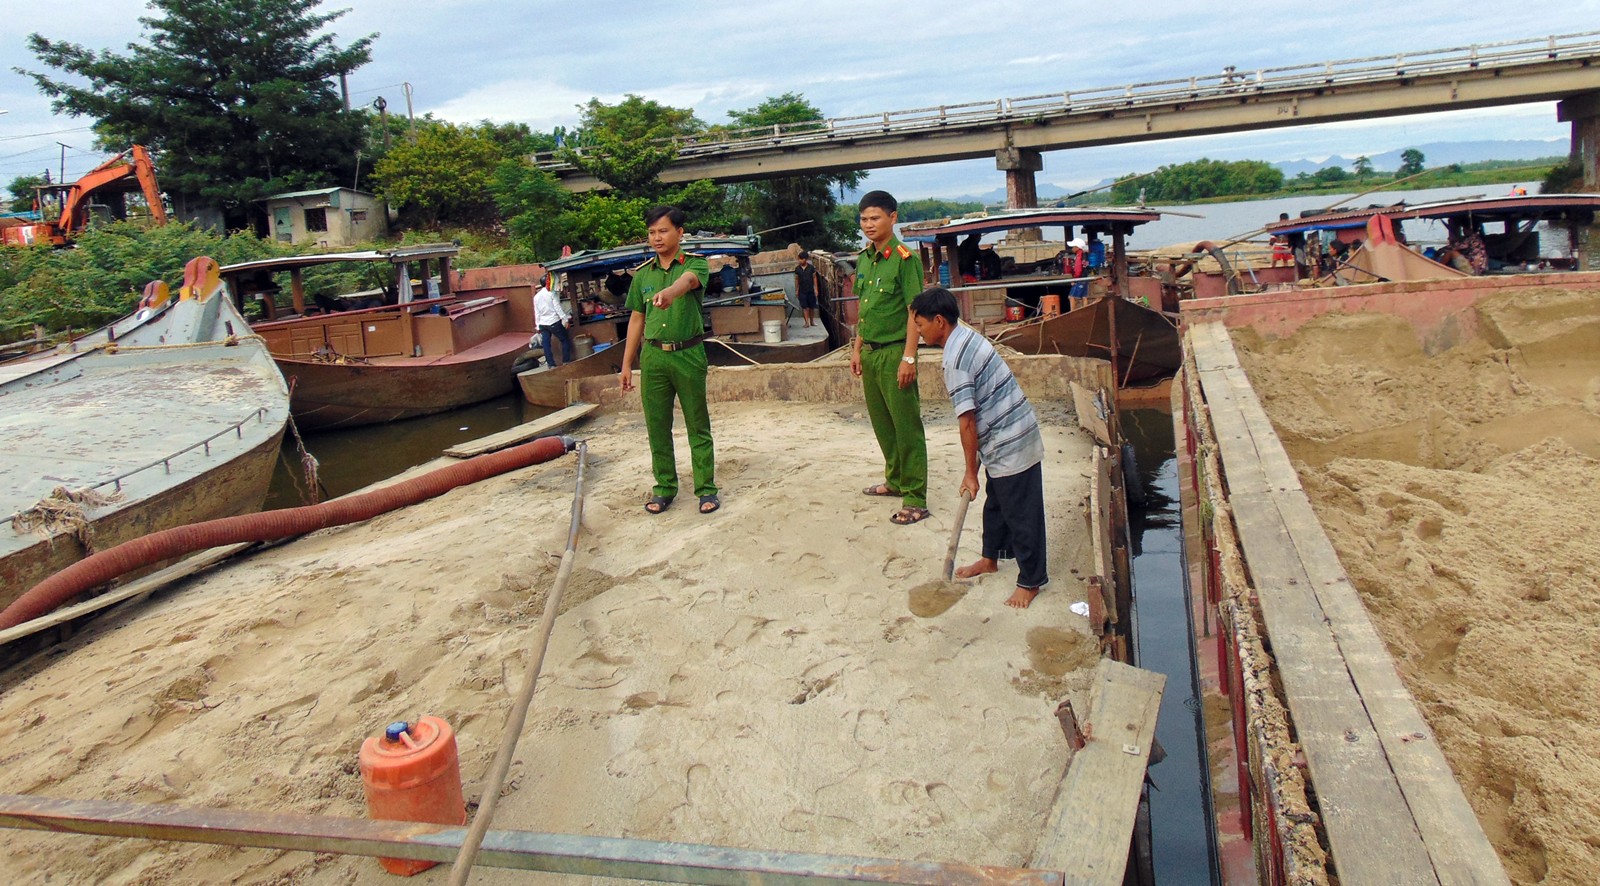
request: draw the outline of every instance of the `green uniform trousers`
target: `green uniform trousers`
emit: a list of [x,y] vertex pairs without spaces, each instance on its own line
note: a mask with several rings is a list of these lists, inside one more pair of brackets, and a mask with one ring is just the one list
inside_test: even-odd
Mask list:
[[902,390],[898,385],[897,375],[904,352],[902,346],[896,344],[869,350],[864,345],[861,352],[863,387],[868,414],[885,461],[885,484],[902,495],[906,507],[926,507],[927,483],[927,453],[918,386],[915,382]]
[[695,492],[697,496],[715,495],[713,441],[706,394],[707,356],[703,344],[679,351],[667,352],[645,342],[640,357],[640,394],[652,459],[652,469],[655,481],[653,495],[671,498],[678,492],[678,480],[672,431],[674,398],[681,406],[690,447]]

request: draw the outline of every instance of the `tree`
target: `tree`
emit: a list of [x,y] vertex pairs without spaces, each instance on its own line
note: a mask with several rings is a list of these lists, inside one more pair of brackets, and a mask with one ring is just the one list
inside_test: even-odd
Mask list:
[[223,209],[232,225],[250,219],[254,200],[273,192],[351,181],[366,116],[343,112],[335,80],[369,62],[374,33],[340,48],[327,27],[345,12],[315,13],[321,0],[148,0],[153,16],[140,18],[150,39],[126,55],[30,35],[27,45],[43,65],[70,76],[70,80],[17,68],[50,97],[55,112],[94,118],[100,146],[108,151],[138,142],[160,153],[161,183],[180,205],[189,201]]
[[1357,178],[1363,178],[1372,174],[1373,170],[1373,166],[1369,157],[1363,155],[1356,158],[1353,162],[1353,168]]
[[522,138],[505,139],[503,130],[486,123],[474,128],[429,120],[419,127],[415,139],[397,142],[373,168],[370,177],[379,195],[417,223],[431,227],[442,222],[466,225],[482,225],[497,221],[495,201],[488,188],[497,166],[511,155],[521,154]]
[[1408,148],[1401,152],[1401,164],[1397,170],[1396,177],[1401,178],[1419,174],[1424,171],[1425,154],[1417,148]]
[[663,191],[658,175],[676,158],[677,150],[667,139],[691,135],[706,129],[690,110],[673,108],[629,93],[618,105],[608,105],[595,98],[580,107],[580,129],[575,139],[581,152],[570,146],[558,150],[558,156],[610,186],[624,198],[642,197],[651,200]]
[[1331,184],[1345,181],[1352,176],[1342,167],[1336,165],[1324,167],[1316,171],[1311,177],[1320,184]]
[[35,209],[35,187],[47,184],[46,177],[42,175],[28,175],[14,178],[7,188],[11,197],[9,204],[9,211],[16,212],[27,212]]
[[[840,248],[854,241],[855,224],[839,225],[834,220],[840,189],[857,187],[866,177],[865,173],[849,172],[780,178],[735,185],[730,189],[733,200],[759,230],[785,228],[780,237],[816,247]],[[754,107],[727,112],[735,128],[744,129],[784,124],[788,130],[804,129],[806,124],[821,124],[824,115],[801,94],[793,92],[767,98]]]
[[1225,196],[1271,193],[1282,188],[1284,181],[1282,171],[1263,161],[1217,161],[1204,158],[1188,163],[1164,166],[1145,176],[1126,176],[1111,189],[1112,203],[1131,203],[1136,201],[1141,190],[1149,201],[1179,202]]

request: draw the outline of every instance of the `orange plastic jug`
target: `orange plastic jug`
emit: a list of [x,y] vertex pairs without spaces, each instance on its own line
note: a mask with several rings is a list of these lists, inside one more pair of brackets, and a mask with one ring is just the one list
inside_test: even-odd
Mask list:
[[[467,821],[461,781],[456,741],[451,727],[439,717],[425,716],[413,723],[395,722],[387,727],[383,736],[367,738],[361,747],[359,761],[370,817],[376,820],[397,820],[462,825]],[[382,867],[391,873],[409,876],[434,867],[438,862],[387,858],[379,858]]]
[[1051,317],[1058,316],[1061,311],[1059,295],[1049,294],[1041,296],[1040,305],[1041,316],[1046,317]]

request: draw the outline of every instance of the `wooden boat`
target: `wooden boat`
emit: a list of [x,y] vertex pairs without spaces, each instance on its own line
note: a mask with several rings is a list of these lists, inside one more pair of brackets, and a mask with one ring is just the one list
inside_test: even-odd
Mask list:
[[1068,313],[1030,320],[987,331],[994,340],[1026,354],[1054,354],[1095,357],[1112,361],[1119,387],[1173,375],[1182,363],[1181,345],[1176,323],[1169,316],[1122,298],[1101,296]]
[[572,403],[568,393],[568,381],[607,374],[620,375],[622,353],[622,345],[610,346],[568,363],[553,368],[544,366],[518,373],[516,378],[524,397],[530,404],[555,409],[565,408]]
[[733,366],[755,364],[802,363],[817,359],[831,350],[829,333],[820,319],[811,327],[805,327],[799,315],[784,320],[783,341],[767,342],[762,335],[714,336],[708,339],[708,362],[715,366]]
[[[648,245],[640,243],[604,250],[582,251],[549,263],[545,266],[556,278],[555,288],[569,304],[571,314],[580,321],[571,329],[575,339],[585,336],[595,349],[591,354],[554,368],[541,367],[516,374],[526,401],[549,409],[569,406],[568,383],[573,380],[620,372],[629,314],[624,310],[625,274],[655,255]],[[746,319],[759,331],[760,310],[774,311],[782,318],[784,308],[781,302],[763,307],[750,294],[748,257],[758,251],[759,239],[753,235],[741,237],[685,237],[680,246],[684,251],[706,256],[718,264],[706,301],[707,328],[714,334],[706,343],[709,362],[725,361],[725,365],[770,362],[773,354],[798,363],[827,351],[825,333],[818,351],[809,334],[783,349],[783,342],[748,351],[752,356],[745,360],[712,341],[740,336],[730,333],[716,334],[720,324]],[[731,294],[719,271],[723,266],[733,269]],[[728,342],[742,352],[754,342]]]
[[[215,262],[201,258],[190,264],[180,300],[168,301],[164,284],[152,284],[139,311],[73,343],[0,366],[0,512],[10,516],[0,531],[0,606],[7,605],[35,584],[84,556],[89,546],[101,550],[141,535],[187,523],[259,510],[266,495],[289,410],[289,391],[262,341],[248,334],[248,322],[221,293]],[[51,514],[55,517],[42,529],[34,527]]]
[[[239,309],[252,299],[260,303],[267,317],[254,323],[290,385],[294,418],[303,430],[357,426],[431,414],[497,397],[515,390],[514,362],[527,350],[534,327],[531,301],[532,283],[454,290],[450,262],[459,249],[450,243],[383,250],[286,257],[229,265],[220,270]],[[378,290],[341,298],[315,297],[308,303],[303,278],[305,269],[333,263],[354,263],[381,267],[388,282]],[[277,274],[288,274],[293,303],[279,307]],[[423,288],[420,294],[409,269],[419,265]],[[429,265],[437,263],[437,281],[429,275]]]
[[[1443,224],[1448,238],[1454,242],[1474,233],[1481,236],[1491,275],[1589,269],[1593,256],[1585,254],[1587,245],[1579,231],[1593,224],[1600,207],[1600,194],[1526,194],[1487,198],[1456,199],[1409,205],[1404,203],[1313,213],[1268,223],[1262,228],[1268,235],[1289,237],[1297,244],[1315,238],[1319,250],[1338,244],[1358,247],[1374,239],[1368,224],[1377,217],[1392,236],[1385,241],[1407,246],[1404,221],[1436,221]],[[1411,279],[1437,279],[1451,276],[1447,268],[1434,262],[1393,261],[1349,267],[1349,257],[1337,263],[1333,282],[1344,285]],[[1565,227],[1566,255],[1556,255],[1542,248],[1539,224],[1550,223],[1552,234]],[[1240,291],[1245,287],[1204,286],[1196,279],[1196,298]],[[1288,270],[1289,280],[1321,276],[1316,268],[1303,266]]]
[[[1132,299],[1160,292],[1158,279],[1130,276],[1124,238],[1138,226],[1160,218],[1158,211],[1140,208],[1069,207],[1025,210],[919,225],[906,233],[907,240],[932,247],[930,262],[943,258],[949,267],[960,267],[958,238],[1034,230],[1013,243],[1008,252],[1035,260],[1016,263],[1016,273],[950,287],[960,303],[963,317],[991,338],[1027,354],[1053,354],[1111,360],[1120,386],[1173,374],[1182,363],[1176,324],[1167,316]],[[1076,231],[1087,237],[1110,234],[1105,274],[1078,279],[1061,274],[1057,256],[1068,240],[1054,244],[1041,240],[1037,229],[1060,226],[1068,239]],[[1072,284],[1083,283],[1090,294],[1071,298]],[[1002,319],[1008,314],[1023,313],[1025,320],[1008,322]],[[1053,304],[1061,313],[1050,313]]]

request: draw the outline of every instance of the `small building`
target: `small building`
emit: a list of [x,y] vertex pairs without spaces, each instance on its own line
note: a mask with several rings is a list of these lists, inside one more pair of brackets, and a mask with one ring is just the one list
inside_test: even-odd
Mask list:
[[313,243],[319,246],[347,246],[368,242],[388,234],[386,203],[371,194],[344,187],[331,187],[322,189],[292,192],[273,195],[263,199],[268,215],[268,237],[286,243]]

